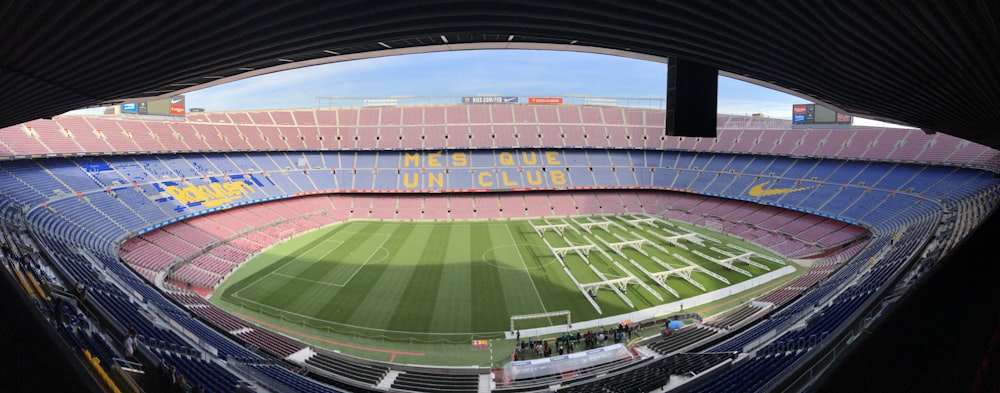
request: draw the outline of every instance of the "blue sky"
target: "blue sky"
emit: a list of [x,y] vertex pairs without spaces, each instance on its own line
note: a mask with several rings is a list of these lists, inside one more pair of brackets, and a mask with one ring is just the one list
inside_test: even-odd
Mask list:
[[[643,98],[663,99],[666,95],[666,64],[607,55],[560,51],[522,50],[466,50],[393,56],[320,65],[263,75],[187,93],[187,108],[197,107],[212,111],[306,108],[317,108],[317,96],[384,98],[395,96],[448,96],[457,97],[481,94],[495,94],[513,96],[552,96],[585,95],[594,97]],[[791,105],[807,101],[790,95],[734,79],[719,77],[719,112],[733,114],[763,113],[772,117],[791,118]]]

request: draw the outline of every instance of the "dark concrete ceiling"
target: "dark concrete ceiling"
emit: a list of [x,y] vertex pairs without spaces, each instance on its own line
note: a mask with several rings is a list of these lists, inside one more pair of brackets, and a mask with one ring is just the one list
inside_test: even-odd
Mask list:
[[846,0],[630,1],[446,0],[396,1],[102,1],[17,0],[0,3],[0,127],[87,107],[143,97],[165,96],[247,76],[318,63],[406,53],[471,48],[565,48],[650,58],[678,57],[711,65],[728,74],[750,78],[863,116],[893,121],[954,135],[1000,149],[1000,2],[993,0]]

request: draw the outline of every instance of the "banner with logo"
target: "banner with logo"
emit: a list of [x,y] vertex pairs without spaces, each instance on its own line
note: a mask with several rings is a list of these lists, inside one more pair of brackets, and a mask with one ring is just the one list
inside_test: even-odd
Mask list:
[[563,104],[563,98],[559,97],[528,97],[528,104],[554,105]]
[[792,109],[792,116],[793,124],[851,124],[853,121],[853,116],[847,113],[837,112],[821,105],[813,104],[795,104]]
[[177,96],[169,98],[169,110],[170,114],[175,115],[184,115],[186,111],[185,97],[182,95]]
[[584,101],[585,105],[606,106],[618,106],[618,99],[594,98],[585,98]]
[[462,98],[462,103],[469,104],[503,104],[518,103],[518,97],[514,96],[467,96]]
[[473,349],[476,350],[488,350],[489,348],[489,344],[488,340],[473,340]]
[[363,106],[367,107],[386,106],[397,106],[398,104],[397,99],[364,99],[363,102]]

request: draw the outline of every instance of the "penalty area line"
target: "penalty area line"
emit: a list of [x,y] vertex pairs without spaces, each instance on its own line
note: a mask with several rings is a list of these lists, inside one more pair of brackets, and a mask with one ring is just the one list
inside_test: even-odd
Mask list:
[[383,349],[354,345],[331,340],[311,335],[276,325],[263,321],[257,319],[238,312],[233,312],[233,314],[245,319],[274,330],[279,330],[286,333],[301,337],[315,340],[339,346],[373,352],[391,354],[391,359],[394,359],[396,355],[425,356],[424,352],[417,352],[399,351]]

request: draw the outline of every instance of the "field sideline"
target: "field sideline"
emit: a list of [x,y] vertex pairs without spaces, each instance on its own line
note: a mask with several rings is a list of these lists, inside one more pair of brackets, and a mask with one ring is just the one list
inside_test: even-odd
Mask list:
[[[370,337],[467,342],[470,337],[497,337],[510,327],[510,315],[570,310],[574,321],[582,321],[639,310],[679,299],[641,272],[658,272],[695,263],[734,284],[750,277],[696,255],[693,250],[716,259],[741,253],[740,248],[766,254],[770,257],[750,256],[753,264],[735,263],[738,268],[756,276],[782,266],[780,258],[753,245],[694,227],[658,219],[656,225],[631,226],[626,220],[642,216],[625,215],[526,220],[439,222],[351,221],[324,228],[290,240],[264,252],[233,275],[217,289],[215,299],[242,310],[327,331]],[[582,284],[634,275],[646,285],[628,284],[625,296],[635,305],[634,309],[606,286],[598,290],[596,300],[604,314],[599,314],[573,282],[570,273]],[[680,277],[671,276],[664,281],[683,298],[698,295],[703,291]],[[662,238],[693,231],[724,241],[693,243],[683,239],[675,246]],[[586,259],[574,252],[567,253],[562,262],[549,249],[558,247],[595,244]],[[719,279],[695,270],[690,277],[709,291],[729,286]],[[644,244],[641,251],[623,246],[624,257],[607,246],[611,243],[642,238],[661,247]],[[541,238],[532,225],[568,223],[561,235],[550,229]],[[564,318],[519,322],[518,328],[563,324]],[[593,228],[589,234],[580,223],[610,223],[607,230]],[[727,246],[734,242],[739,249]]]

